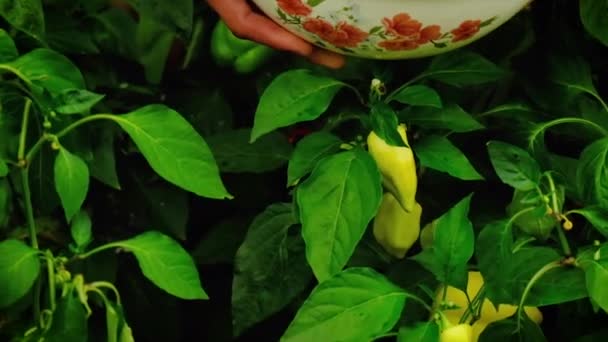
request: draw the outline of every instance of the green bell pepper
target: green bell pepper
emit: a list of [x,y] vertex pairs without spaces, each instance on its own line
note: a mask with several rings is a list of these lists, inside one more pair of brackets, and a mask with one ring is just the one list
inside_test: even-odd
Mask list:
[[223,20],[219,20],[215,26],[211,36],[211,53],[213,58],[218,65],[225,67],[231,66],[238,73],[245,74],[250,73],[256,70],[272,57],[275,52],[275,50],[267,46],[249,40],[237,38],[228,27]]

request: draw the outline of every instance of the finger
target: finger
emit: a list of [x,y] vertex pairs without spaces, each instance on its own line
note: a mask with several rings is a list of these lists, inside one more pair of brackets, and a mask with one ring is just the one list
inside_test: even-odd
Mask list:
[[289,51],[306,57],[310,56],[313,51],[313,46],[309,43],[283,28],[270,19],[262,15],[255,13],[250,5],[244,0],[208,0],[209,5],[214,8],[227,25],[237,36],[264,44],[279,50]]
[[343,67],[345,63],[345,57],[341,55],[327,50],[321,49],[316,49],[307,57],[311,62],[325,66],[334,69],[338,69]]

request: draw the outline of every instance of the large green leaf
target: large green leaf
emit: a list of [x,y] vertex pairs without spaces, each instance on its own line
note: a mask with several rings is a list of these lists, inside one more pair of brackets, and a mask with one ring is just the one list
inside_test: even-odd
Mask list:
[[149,105],[124,115],[110,117],[126,131],[135,143],[154,171],[168,181],[184,189],[192,192],[200,196],[219,199],[232,197],[224,187],[214,158],[206,142],[180,114],[163,105]]
[[46,89],[53,95],[72,89],[85,89],[85,85],[83,77],[78,68],[68,59],[64,56],[52,50],[41,48],[37,48],[25,54],[11,62],[0,64],[0,70],[8,71],[13,73],[25,82],[40,86]]
[[492,141],[487,144],[490,157],[493,166],[500,179],[505,183],[519,190],[526,191],[535,189],[540,180],[541,172],[540,167],[528,152],[516,146],[506,143],[498,141]]
[[17,240],[5,240],[0,243],[0,308],[6,307],[14,303],[26,294],[33,285],[39,274],[40,270],[40,261],[38,257],[38,251]]
[[392,99],[401,103],[410,105],[415,106],[425,106],[439,108],[443,107],[441,99],[438,93],[433,89],[429,87],[421,85],[412,85],[414,86],[409,86],[402,89],[392,97]]
[[249,143],[250,129],[240,129],[223,132],[207,138],[207,141],[217,161],[219,168],[223,172],[243,173],[241,172],[261,173],[274,170],[284,165],[290,159],[292,148],[287,139],[284,135],[278,132],[272,132],[258,139],[253,143]]
[[430,135],[417,142],[413,149],[420,161],[421,165],[447,173],[454,177],[465,180],[483,180],[484,178],[478,173],[464,154],[445,137],[434,135]]
[[42,0],[0,0],[0,15],[11,25],[17,29],[26,33],[39,40],[43,40],[45,28],[44,16],[42,4]]
[[485,127],[457,104],[450,103],[442,108],[426,107],[410,107],[400,113],[399,116],[402,120],[408,123],[417,125],[427,129],[443,129],[459,133],[479,130]]
[[51,325],[45,336],[45,341],[56,342],[79,342],[88,340],[88,329],[87,314],[84,306],[81,302],[78,296],[74,292],[70,291],[56,303],[57,305],[53,313],[53,317]]
[[150,231],[139,235],[131,239],[112,243],[112,245],[123,248],[134,254],[144,275],[157,286],[170,294],[183,299],[208,299],[207,295],[202,288],[197,269],[191,256],[176,242],[167,236],[155,231]]
[[387,104],[383,102],[378,102],[372,106],[370,116],[372,129],[377,136],[389,145],[403,147],[407,146],[398,131],[399,120],[394,110]]
[[597,204],[606,209],[608,209],[608,177],[608,138],[603,138],[587,146],[582,153],[577,168],[577,186],[584,199],[590,204]]
[[336,93],[345,86],[342,82],[326,77],[316,75],[307,70],[298,69],[285,72],[274,79],[271,84],[267,87],[261,97],[256,111],[254,125],[251,134],[251,142],[263,135],[276,129],[300,122],[313,120],[319,117],[329,106]]
[[19,54],[14,42],[12,38],[4,29],[0,29],[0,63],[9,62],[17,58]]
[[374,270],[367,268],[350,268],[330,278],[318,285],[300,308],[293,320],[280,340],[286,342],[300,341],[304,342],[317,341],[369,341],[389,331],[397,322],[405,305],[406,293]]
[[608,47],[608,1],[604,0],[585,0],[579,1],[580,9],[580,16],[584,26],[589,33]]
[[438,280],[460,289],[466,289],[467,283],[467,263],[472,256],[474,251],[474,234],[472,224],[468,217],[472,194],[464,198],[443,215],[437,219],[433,243],[431,247],[412,257],[414,259],[434,274]]
[[327,156],[338,152],[343,141],[333,134],[325,132],[315,132],[305,137],[299,141],[294,150],[288,165],[288,185],[293,185],[301,178],[310,172],[320,160]]
[[452,52],[439,55],[435,57],[429,67],[423,73],[419,78],[430,78],[448,84],[455,86],[464,86],[481,84],[499,80],[505,76],[506,72],[493,63],[482,56],[467,50],[456,50]]
[[85,162],[77,156],[71,153],[66,149],[61,147],[56,157],[54,165],[54,176],[55,188],[63,206],[66,219],[69,222],[72,218],[80,209],[86,197],[89,187],[89,171]]
[[585,273],[587,290],[592,301],[594,303],[601,307],[604,311],[608,312],[608,293],[606,290],[606,285],[608,282],[608,265],[603,265],[595,261],[589,261],[583,265]]
[[232,306],[234,335],[238,336],[246,329],[276,313],[288,304],[309,285],[313,277],[305,257],[304,244],[300,234],[290,233],[290,227],[297,224],[293,209],[293,204],[272,204],[262,213],[256,217],[250,227],[245,240],[236,253],[235,266],[235,273],[232,286]]
[[302,232],[306,245],[306,257],[318,280],[322,281],[341,271],[344,266],[354,251],[366,228],[378,209],[382,195],[381,176],[373,159],[364,151],[356,149],[324,158],[317,165],[308,179],[300,185],[297,191],[297,200],[300,210],[300,219],[303,225]]

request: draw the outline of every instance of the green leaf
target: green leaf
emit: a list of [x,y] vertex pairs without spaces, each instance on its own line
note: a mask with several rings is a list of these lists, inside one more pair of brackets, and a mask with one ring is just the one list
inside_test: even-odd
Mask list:
[[106,95],[97,94],[83,89],[67,89],[60,92],[54,99],[58,105],[54,108],[58,113],[67,115],[72,114],[88,114],[92,107],[102,100]]
[[[534,274],[545,265],[563,258],[553,249],[546,247],[524,247],[511,254],[505,262],[492,266],[502,271],[501,277],[490,277],[485,281],[488,288],[500,289],[500,291],[488,291],[488,297],[494,304],[508,304],[517,305],[523,293],[524,289]],[[580,268],[570,267],[562,267],[553,269],[542,276],[535,284],[530,291],[525,304],[531,306],[543,306],[564,303],[587,297],[584,272]],[[491,254],[483,253],[484,257],[491,257]],[[482,270],[485,279],[486,273]]]
[[249,143],[250,129],[238,129],[220,133],[206,139],[217,161],[219,167],[222,172],[242,173],[246,172],[257,173],[261,173],[271,171],[279,168],[286,164],[290,157],[293,149],[284,135],[278,132],[272,132],[258,139],[253,143]]
[[307,4],[310,6],[314,7],[324,2],[326,0],[307,0]]
[[505,76],[506,72],[493,63],[482,56],[467,50],[456,50],[450,53],[441,54],[434,58],[427,70],[418,78],[429,78],[451,85],[458,87],[482,84],[499,80]]
[[587,146],[583,151],[581,155],[577,170],[577,186],[580,193],[588,204],[597,204],[605,208],[608,208],[606,204],[608,200],[608,138],[603,138]]
[[586,284],[588,293],[593,303],[600,306],[604,311],[608,312],[608,293],[606,290],[606,285],[608,282],[608,270],[606,265],[603,265],[595,261],[591,261],[583,265],[585,273]]
[[92,240],[92,228],[91,230],[92,223],[90,218],[87,212],[81,209],[73,218],[70,225],[71,233],[72,238],[78,248],[85,248]]
[[367,268],[349,268],[319,284],[300,308],[281,339],[282,342],[294,342],[325,341],[329,338],[334,341],[366,341],[371,340],[391,330],[398,320],[405,304],[406,293],[374,270]]
[[80,209],[85,200],[89,187],[89,171],[85,162],[77,156],[71,153],[66,149],[61,146],[55,159],[54,168],[54,178],[55,188],[63,206],[66,219],[69,223],[72,218]]
[[43,40],[45,27],[43,8],[41,0],[2,0],[0,3],[0,15],[12,26],[41,41]]
[[20,241],[11,239],[0,242],[0,308],[4,308],[14,303],[25,295],[30,289],[38,277],[40,272],[40,261],[38,257],[38,251],[26,245]]
[[504,270],[508,268],[513,249],[513,236],[511,227],[506,219],[500,221],[492,222],[484,226],[477,238],[475,253],[479,268],[484,280],[485,288],[488,298],[495,300],[499,298],[510,298],[510,291],[503,286],[509,276]]
[[433,244],[431,247],[412,257],[412,258],[434,274],[438,280],[454,287],[465,290],[467,285],[467,263],[472,256],[474,251],[474,235],[472,223],[468,218],[470,204],[472,193],[459,202],[443,215],[437,219]]
[[433,89],[429,87],[421,85],[412,85],[414,86],[409,86],[402,89],[394,95],[391,99],[403,104],[406,104],[414,106],[425,106],[438,108],[442,108],[443,105],[439,94]]
[[498,141],[491,141],[487,143],[488,150],[493,167],[500,178],[503,182],[519,190],[526,191],[535,189],[540,180],[541,170],[538,164],[528,152],[516,146],[506,143]]
[[137,10],[142,15],[149,16],[156,20],[160,24],[164,25],[168,28],[185,36],[189,36],[191,32],[193,23],[193,16],[194,6],[192,1],[188,0],[160,1],[128,0]]
[[154,18],[150,16],[145,15],[141,16],[137,26],[135,43],[138,62],[144,67],[145,76],[147,81],[153,84],[159,84],[162,80],[167,60],[175,38],[175,33],[163,26]]
[[310,134],[305,137],[298,142],[289,161],[288,168],[288,185],[294,185],[301,178],[310,173],[318,162],[325,157],[339,152],[343,140],[330,133],[321,131]]
[[225,264],[233,264],[235,255],[242,242],[244,241],[251,218],[243,215],[239,215],[226,218],[210,228],[208,233],[201,239],[192,252],[193,257],[198,265]]
[[442,108],[424,107],[409,108],[401,112],[399,116],[402,120],[410,124],[414,124],[427,129],[443,129],[460,133],[469,132],[484,129],[484,126],[469,114],[456,104],[450,103]]
[[548,59],[548,63],[551,73],[551,80],[557,84],[562,86],[575,93],[587,93],[595,98],[599,98],[599,95],[593,83],[591,69],[587,61],[581,56],[569,56],[553,55]]
[[421,322],[417,323],[413,326],[409,326],[400,328],[398,334],[398,342],[435,342],[439,340],[439,327],[435,321],[431,321],[427,322]]
[[374,161],[365,151],[356,149],[324,158],[319,162],[308,179],[299,186],[296,193],[303,229],[302,234],[306,243],[306,257],[318,280],[322,281],[341,271],[353,253],[357,244],[362,237],[369,223],[374,216],[380,204],[382,193],[381,176]]
[[608,2],[604,0],[595,1],[586,0],[579,2],[580,10],[580,17],[585,28],[591,35],[600,41],[605,45],[608,46]]
[[132,331],[125,319],[124,310],[120,304],[115,304],[107,301],[105,303],[106,315],[107,342],[134,342]]
[[56,342],[65,342],[88,341],[88,326],[86,310],[79,298],[74,292],[71,291],[59,300],[53,314],[51,325],[43,341]]
[[124,115],[112,116],[112,120],[118,123],[129,135],[133,140],[154,171],[168,181],[186,190],[200,196],[218,199],[227,198],[232,198],[223,185],[215,160],[205,141],[180,114],[162,105],[149,105]]
[[285,72],[276,77],[263,93],[260,99],[255,115],[254,126],[251,133],[250,141],[253,142],[261,136],[276,129],[304,121],[314,120],[326,111],[337,92],[345,86],[342,82],[326,77],[316,75],[307,70],[298,69]]
[[184,299],[209,299],[201,286],[198,271],[191,257],[179,244],[169,237],[158,232],[154,231],[148,231],[128,240],[120,241],[112,243],[112,245],[126,249],[134,254],[144,275],[157,286],[172,295]]
[[450,174],[452,176],[464,180],[483,180],[484,178],[478,173],[464,154],[445,137],[434,135],[424,137],[422,140],[417,142],[413,149],[420,161],[421,165]]
[[521,320],[518,325],[517,315],[509,318],[491,323],[485,328],[479,337],[479,342],[545,342],[546,339],[541,328],[528,317],[524,313]]
[[0,64],[0,71],[4,70],[12,72],[25,82],[40,86],[44,88],[54,95],[70,89],[86,89],[83,77],[79,70],[69,59],[53,50],[38,48],[24,55],[9,63]]
[[9,62],[17,58],[19,54],[14,42],[12,38],[4,29],[0,29],[0,63]]
[[585,208],[568,211],[571,213],[576,213],[582,215],[594,228],[604,236],[608,237],[608,208],[604,208],[599,206],[590,206]]
[[91,138],[92,158],[87,161],[91,176],[108,186],[119,191],[121,188],[117,174],[114,147],[114,141],[117,133],[120,129],[108,122],[98,122],[95,127],[96,128]]
[[4,160],[0,159],[0,178],[8,176],[9,170],[8,166]]
[[5,178],[0,178],[0,231],[1,231],[8,226],[9,221],[11,217],[12,205],[12,191],[9,184],[8,180]]
[[236,253],[235,266],[235,273],[232,286],[232,311],[234,335],[238,336],[247,329],[281,310],[308,286],[313,278],[312,273],[306,261],[304,244],[300,234],[290,234],[290,228],[298,223],[294,216],[293,204],[271,204],[266,210],[256,217],[250,227],[245,240]]
[[399,133],[397,129],[399,122],[395,112],[389,105],[383,102],[378,102],[371,107],[371,120],[372,130],[383,140],[390,146],[407,147],[405,142]]

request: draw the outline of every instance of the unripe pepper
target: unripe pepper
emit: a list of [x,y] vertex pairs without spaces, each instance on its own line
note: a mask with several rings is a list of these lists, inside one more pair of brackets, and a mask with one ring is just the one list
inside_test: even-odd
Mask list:
[[[394,195],[403,209],[409,212],[413,211],[416,204],[415,196],[417,189],[417,179],[415,158],[412,149],[408,147],[393,146],[388,144],[373,131],[367,137],[368,151],[376,162],[383,177],[383,183],[386,189]],[[406,126],[402,124],[398,126],[398,131],[406,145],[409,145],[406,133]]]
[[471,325],[467,324],[457,324],[459,325],[454,325],[443,330],[440,335],[440,342],[473,342],[473,331]]
[[380,206],[373,223],[373,233],[376,240],[385,250],[388,253],[397,258],[403,258],[407,252],[418,239],[420,231],[420,223],[422,208],[419,203],[416,202],[411,212],[405,212],[396,199],[390,192],[386,192],[383,196]]
[[250,40],[238,38],[228,27],[223,20],[219,20],[214,27],[211,37],[211,54],[216,63],[221,66],[232,66],[237,73],[247,74],[256,70],[268,60],[276,51],[269,47]]
[[[485,298],[481,308],[480,317],[472,326],[473,337],[472,342],[476,342],[486,326],[493,322],[505,319],[516,313],[517,306],[505,304],[500,304],[497,311],[489,299]],[[444,316],[448,319],[451,324],[458,324],[462,316],[468,309],[468,301],[464,292],[454,287],[448,286],[446,296],[446,301],[453,303],[460,308],[445,310],[443,312]],[[480,272],[474,271],[470,271],[468,277],[467,292],[471,300],[473,300],[481,288],[484,282],[483,278]],[[542,314],[537,307],[524,307],[525,312],[533,322],[540,324],[543,318]],[[436,303],[439,303],[443,297],[443,288],[441,287],[437,292]],[[470,313],[468,318],[473,318]]]

